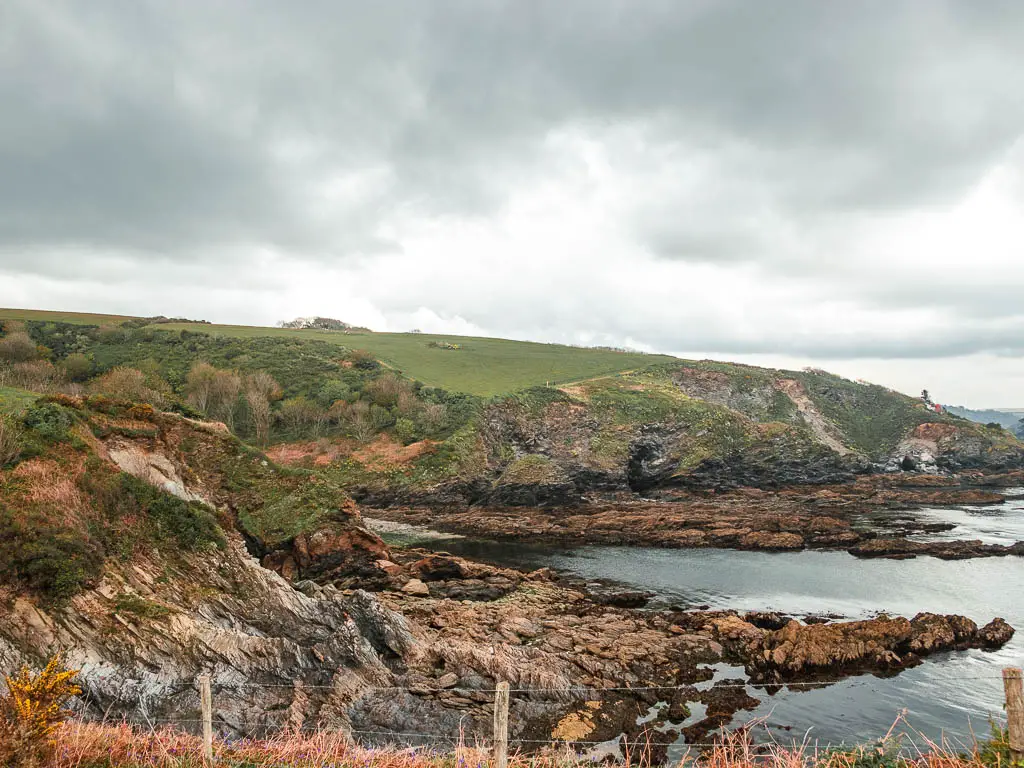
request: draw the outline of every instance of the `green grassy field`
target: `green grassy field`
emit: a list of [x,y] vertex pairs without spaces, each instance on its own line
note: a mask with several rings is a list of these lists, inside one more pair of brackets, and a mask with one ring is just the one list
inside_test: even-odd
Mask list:
[[[538,385],[567,383],[663,363],[674,359],[663,355],[648,355],[501,339],[400,333],[345,333],[314,330],[298,330],[262,327],[181,323],[162,323],[151,327],[165,331],[187,330],[242,338],[265,337],[318,339],[351,349],[366,350],[387,365],[427,385],[482,396],[511,392]],[[0,319],[45,320],[87,324],[109,324],[131,319],[118,316],[24,310],[0,309]],[[448,349],[429,346],[431,342],[458,344],[460,349]]]
[[7,319],[48,321],[97,325],[104,325],[117,324],[133,318],[126,316],[91,313],[81,313],[45,310],[19,309],[0,308],[0,321]]

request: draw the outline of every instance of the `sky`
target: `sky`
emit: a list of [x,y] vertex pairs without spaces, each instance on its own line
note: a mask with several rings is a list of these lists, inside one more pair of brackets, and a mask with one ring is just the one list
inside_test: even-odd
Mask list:
[[812,365],[913,393],[928,387],[936,401],[978,407],[1024,407],[1024,4],[1016,0],[863,0],[859,2],[686,0],[235,0],[92,0],[84,2],[0,1],[0,306],[185,317],[264,326],[295,316],[325,315],[384,331],[427,331],[614,346],[791,368]]

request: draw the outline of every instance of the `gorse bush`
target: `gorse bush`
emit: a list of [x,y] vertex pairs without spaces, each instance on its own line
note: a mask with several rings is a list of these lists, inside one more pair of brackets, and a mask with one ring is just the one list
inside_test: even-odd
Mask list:
[[72,528],[49,523],[31,514],[15,514],[5,506],[0,505],[0,580],[21,585],[40,594],[53,603],[60,603],[69,599],[98,577],[102,569],[103,555],[101,548],[87,536]]
[[54,757],[54,734],[57,728],[71,713],[65,708],[70,699],[82,692],[76,681],[80,672],[65,668],[63,656],[57,655],[52,658],[43,670],[34,675],[26,666],[12,676],[5,678],[8,693],[0,698],[0,763],[7,768],[38,768],[51,764]]
[[[115,524],[123,520],[135,520],[134,533],[140,543],[148,542],[154,544],[173,542],[186,551],[193,551],[209,546],[223,547],[225,539],[212,510],[200,502],[186,501],[161,490],[127,473],[108,475],[95,470],[83,476],[82,482],[104,512],[108,522]],[[118,544],[113,537],[107,537],[105,542],[109,548]],[[119,527],[114,529],[119,536],[124,536],[126,532]]]
[[69,438],[71,428],[75,422],[75,417],[68,409],[54,402],[40,402],[30,408],[23,418],[24,425],[45,441],[51,443],[63,442]]

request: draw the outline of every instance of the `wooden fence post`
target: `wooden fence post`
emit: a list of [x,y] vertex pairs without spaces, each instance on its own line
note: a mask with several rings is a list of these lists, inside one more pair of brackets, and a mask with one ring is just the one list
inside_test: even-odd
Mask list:
[[509,682],[499,682],[495,690],[493,739],[494,745],[494,768],[507,768],[508,744]]
[[211,764],[213,759],[212,746],[212,705],[211,678],[209,674],[201,674],[198,679],[200,691],[203,746],[203,756],[206,764]]
[[1009,746],[1012,758],[1016,760],[1024,760],[1024,671],[1020,668],[1004,668],[1003,675],[1008,723]]

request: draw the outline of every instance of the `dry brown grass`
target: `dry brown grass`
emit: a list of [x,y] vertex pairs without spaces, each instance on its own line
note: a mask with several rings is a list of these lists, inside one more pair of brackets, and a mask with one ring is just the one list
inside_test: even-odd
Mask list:
[[[493,764],[488,749],[464,744],[442,749],[393,746],[371,748],[355,745],[340,731],[322,731],[314,733],[287,732],[262,740],[216,741],[214,747],[215,764],[261,768],[487,768]],[[791,747],[754,745],[739,732],[701,753],[689,752],[680,764],[701,768],[994,768],[992,763],[982,761],[978,755],[964,755],[926,741],[923,750],[896,755],[879,745],[840,753],[807,745]],[[198,768],[203,764],[200,738],[169,728],[143,729],[133,726],[66,722],[56,733],[56,768]],[[579,768],[594,762],[563,745],[532,754],[511,754],[509,768]],[[649,768],[653,761],[649,749],[638,748],[626,752],[624,764]]]
[[404,445],[385,434],[381,434],[370,443],[352,453],[352,457],[368,468],[379,471],[398,466],[407,466],[420,457],[433,452],[438,444],[434,441],[426,440]]
[[47,458],[34,458],[20,463],[10,473],[11,477],[17,481],[18,494],[24,504],[54,513],[54,519],[61,519],[67,521],[78,519],[90,510],[90,504],[78,485],[78,479],[84,470],[84,462],[81,457],[77,456],[63,463]]

